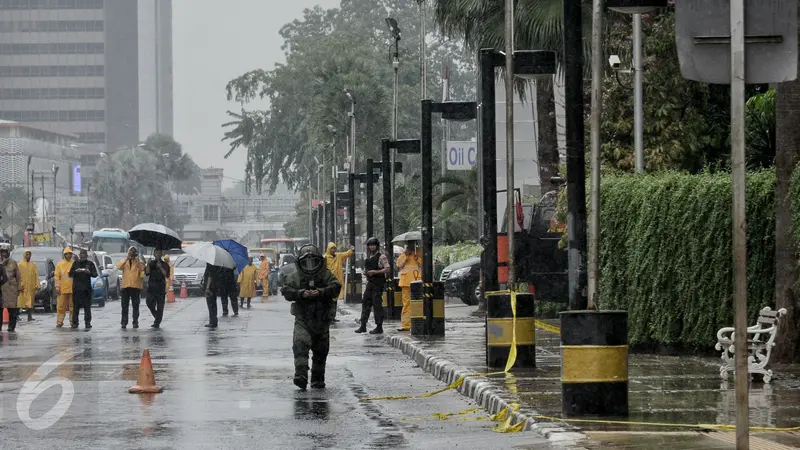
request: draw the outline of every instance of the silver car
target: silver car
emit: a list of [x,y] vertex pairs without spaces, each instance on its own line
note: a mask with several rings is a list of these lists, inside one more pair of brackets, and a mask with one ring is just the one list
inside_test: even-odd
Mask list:
[[205,262],[187,255],[182,255],[175,259],[174,272],[174,279],[172,285],[173,290],[180,290],[184,282],[190,296],[193,295],[204,296],[204,288],[202,284],[206,266]]

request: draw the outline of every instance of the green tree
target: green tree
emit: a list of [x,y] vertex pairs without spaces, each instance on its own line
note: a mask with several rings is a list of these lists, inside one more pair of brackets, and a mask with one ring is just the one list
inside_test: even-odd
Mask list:
[[172,186],[172,190],[178,194],[189,195],[199,192],[202,182],[199,168],[190,155],[184,153],[181,144],[174,140],[172,136],[164,134],[152,134],[146,139],[144,148],[154,154],[160,160],[156,170],[168,179]]

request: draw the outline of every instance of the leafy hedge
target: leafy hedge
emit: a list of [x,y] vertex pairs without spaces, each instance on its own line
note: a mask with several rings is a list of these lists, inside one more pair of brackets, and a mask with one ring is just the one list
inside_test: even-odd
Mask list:
[[[669,172],[643,176],[608,176],[603,178],[601,194],[600,305],[601,309],[621,309],[629,311],[629,338],[632,345],[653,343],[691,347],[709,347],[719,327],[733,324],[732,289],[731,175],[724,173],[692,175]],[[749,173],[747,183],[749,314],[754,317],[761,308],[774,305],[774,255],[775,251],[774,170]]]

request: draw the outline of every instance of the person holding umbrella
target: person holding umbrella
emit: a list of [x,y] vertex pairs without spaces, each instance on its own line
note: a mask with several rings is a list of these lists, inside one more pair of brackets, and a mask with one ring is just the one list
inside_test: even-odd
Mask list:
[[401,288],[402,296],[401,327],[397,331],[410,331],[411,325],[411,291],[410,287],[412,281],[417,281],[421,279],[420,270],[422,263],[422,250],[416,247],[416,241],[411,240],[406,242],[406,250],[396,259],[396,267],[400,270],[399,275],[399,287]]
[[169,279],[170,265],[162,260],[162,249],[156,249],[154,253],[154,259],[148,263],[145,270],[145,274],[149,276],[147,291],[146,304],[154,318],[154,322],[150,327],[158,329],[163,318],[163,313],[165,304],[166,284]]
[[237,265],[230,253],[221,247],[208,242],[203,242],[187,246],[184,250],[185,254],[207,263],[206,269],[203,280],[209,314],[209,323],[204,326],[210,328],[217,328],[218,324],[216,297],[228,294],[227,285],[236,281],[233,279],[229,280],[226,276],[226,271],[221,270],[225,268],[233,270]]

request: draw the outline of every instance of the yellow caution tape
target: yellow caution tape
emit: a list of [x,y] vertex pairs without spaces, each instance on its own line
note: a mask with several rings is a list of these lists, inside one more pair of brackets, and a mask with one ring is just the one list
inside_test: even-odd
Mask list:
[[520,405],[517,403],[511,403],[498,413],[490,416],[490,420],[503,423],[496,426],[491,430],[495,432],[506,433],[517,432],[521,431],[524,427],[525,422],[523,421],[513,425],[512,422],[514,418],[513,413],[519,410]]
[[510,291],[511,306],[512,312],[512,341],[506,366],[504,372],[509,372],[513,367],[516,361],[517,355],[516,328],[516,320],[517,316],[516,309],[517,304],[516,299],[516,291]]
[[539,320],[535,320],[535,325],[543,330],[558,334],[561,332],[560,328],[546,323]]
[[[590,419],[572,419],[548,416],[538,415],[532,417],[536,419],[545,420],[556,422],[589,423],[624,425],[630,425],[677,428],[688,428],[714,430],[736,430],[736,425],[718,424],[694,424],[672,423],[648,422]],[[783,432],[800,431],[800,426],[792,427],[766,427],[752,426],[748,428],[752,431],[770,431]]]

